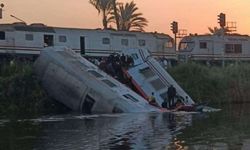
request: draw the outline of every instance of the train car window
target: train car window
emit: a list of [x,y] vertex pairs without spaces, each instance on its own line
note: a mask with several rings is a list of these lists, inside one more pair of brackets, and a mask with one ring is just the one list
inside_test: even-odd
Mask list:
[[134,53],[130,56],[132,56],[133,60],[137,60],[139,58],[137,54],[135,53]]
[[5,40],[5,32],[4,31],[0,31],[0,40]]
[[106,79],[101,81],[103,81],[103,82],[112,88],[112,87],[116,87],[116,85],[110,81]]
[[234,45],[232,44],[225,44],[225,53],[234,53]]
[[138,41],[139,46],[146,46],[146,41],[141,39],[139,40]]
[[151,68],[147,67],[139,70],[142,75],[147,79],[152,77],[155,76],[154,72],[149,69]]
[[154,89],[158,91],[159,90],[166,88],[166,87],[161,81],[159,78],[156,79],[150,82]]
[[207,49],[207,42],[200,42],[200,48],[203,49]]
[[34,40],[33,34],[25,34],[25,39],[28,41],[33,41],[33,38]]
[[123,111],[119,108],[116,106],[115,106],[112,111],[112,113],[123,113]]
[[134,102],[139,102],[139,100],[132,96],[133,95],[127,94],[122,96],[126,97],[125,98],[129,99]]
[[240,44],[235,44],[234,47],[235,53],[242,53],[242,45]]
[[168,95],[166,90],[164,93],[160,94],[160,96],[162,99],[166,99]]
[[87,71],[96,77],[99,78],[104,77],[102,75],[97,72],[93,70],[91,70]]
[[242,45],[240,44],[225,44],[225,53],[242,53]]
[[170,41],[166,42],[165,43],[165,48],[172,48],[173,47],[173,43]]
[[189,50],[187,51],[192,51],[195,45],[194,42],[180,42],[179,46],[179,50],[182,51]]
[[187,49],[187,45],[189,45],[185,42],[181,42],[179,45],[179,49],[182,50],[183,50]]
[[103,38],[102,41],[103,44],[110,44],[110,39],[108,38]]
[[128,39],[121,39],[121,45],[128,46],[129,44]]
[[59,38],[59,42],[65,43],[66,41],[67,43],[67,37],[62,35],[60,35]]

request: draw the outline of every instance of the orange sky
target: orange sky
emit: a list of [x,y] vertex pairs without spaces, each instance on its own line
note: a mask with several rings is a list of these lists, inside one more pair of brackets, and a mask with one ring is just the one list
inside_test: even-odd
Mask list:
[[[249,9],[250,5],[250,0],[133,0],[139,8],[139,11],[143,13],[145,18],[149,20],[149,25],[146,29],[146,31],[155,31],[167,33],[171,35],[170,24],[173,20],[179,21],[179,28],[188,30],[188,33],[208,33],[208,27],[212,27],[217,26],[217,15],[222,12],[227,14],[227,21],[237,21],[237,29],[238,33],[246,34],[250,34],[250,13]],[[10,18],[10,14],[14,15],[24,20],[28,23],[41,22],[51,26],[69,27],[86,28],[98,28],[102,27],[101,22],[101,15],[99,15],[93,6],[89,4],[88,0],[0,0],[5,5],[3,14],[4,18],[0,21],[4,23],[16,22],[15,18]],[[116,0],[119,2],[125,2],[131,0]]]

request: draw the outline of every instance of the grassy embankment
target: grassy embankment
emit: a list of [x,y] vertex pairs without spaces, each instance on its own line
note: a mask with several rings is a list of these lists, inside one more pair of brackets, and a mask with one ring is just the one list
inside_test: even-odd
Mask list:
[[250,102],[250,91],[249,93],[250,85],[250,63],[242,63],[229,65],[225,67],[206,67],[208,66],[192,63],[188,63],[186,64],[181,64],[176,67],[169,69],[169,71],[173,76],[176,80],[193,99],[197,102],[201,102],[206,101],[212,104],[237,103],[241,103]]
[[[208,101],[210,104],[215,103],[223,104],[224,103],[237,103],[250,102],[250,64],[242,64],[224,67],[210,67],[193,63],[189,63],[187,64],[181,64],[168,70],[189,95],[197,102]],[[41,115],[60,113],[66,110],[61,104],[57,103],[49,98],[39,83],[33,71],[32,64],[16,62],[11,65],[10,63],[1,64],[0,69],[0,116],[7,117],[29,118]]]
[[63,107],[48,97],[45,92],[41,87],[33,71],[32,64],[28,63],[15,62],[11,64],[9,63],[1,63],[0,70],[0,116],[6,118],[4,117],[13,118],[27,118],[34,117],[51,113],[55,113],[60,112]]

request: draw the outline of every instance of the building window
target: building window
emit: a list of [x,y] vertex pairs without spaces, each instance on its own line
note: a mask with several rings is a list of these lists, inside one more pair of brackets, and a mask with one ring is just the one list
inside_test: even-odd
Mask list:
[[138,43],[139,41],[139,46],[146,46],[146,41],[144,40],[139,40]]
[[102,41],[103,44],[110,44],[110,39],[108,38],[103,38]]
[[63,42],[63,43],[67,42],[67,40],[66,36],[61,36],[63,35],[59,36],[59,42]]
[[121,45],[128,46],[129,42],[128,44],[128,39],[121,39]]
[[33,41],[34,37],[33,39],[33,34],[25,34],[25,39],[28,41]]
[[5,32],[4,31],[0,31],[0,40],[5,40]]
[[200,42],[200,48],[203,49],[207,49],[207,42]]

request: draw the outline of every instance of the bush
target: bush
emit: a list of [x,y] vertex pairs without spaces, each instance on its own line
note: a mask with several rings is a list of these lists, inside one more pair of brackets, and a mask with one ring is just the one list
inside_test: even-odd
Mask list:
[[18,118],[28,118],[53,112],[58,110],[55,105],[55,102],[49,98],[43,89],[40,85],[34,73],[33,72],[32,63],[10,62],[12,63],[6,63],[1,65],[0,76],[0,115],[2,116]]
[[250,94],[249,92],[247,92],[250,87],[250,64],[245,63],[233,65],[229,65],[223,68],[218,66],[210,67],[190,62],[192,63],[182,64],[168,70],[169,72],[186,92],[197,102],[201,102],[208,101],[212,103],[236,103],[249,102]]

